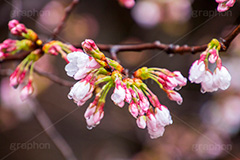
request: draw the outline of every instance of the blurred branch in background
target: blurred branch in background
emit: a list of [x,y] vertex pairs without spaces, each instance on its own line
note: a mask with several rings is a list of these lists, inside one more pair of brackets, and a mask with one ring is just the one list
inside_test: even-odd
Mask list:
[[63,17],[61,22],[54,30],[52,36],[53,39],[57,38],[56,37],[61,31],[64,25],[72,11],[77,4],[78,4],[79,0],[73,0],[71,4],[65,8],[65,12],[64,17]]
[[[29,105],[34,105],[36,109],[37,110],[33,111],[36,118],[43,129],[43,130],[53,142],[59,150],[66,160],[77,160],[71,148],[65,140],[59,133],[54,126],[57,123],[53,124],[47,114],[43,109],[37,100],[37,99],[32,98],[31,101],[27,101],[31,104]],[[39,133],[40,134],[43,132]]]

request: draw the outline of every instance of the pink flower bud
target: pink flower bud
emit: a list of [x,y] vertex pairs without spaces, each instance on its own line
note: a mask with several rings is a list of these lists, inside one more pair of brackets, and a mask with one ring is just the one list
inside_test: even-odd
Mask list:
[[11,29],[17,26],[16,25],[20,24],[18,23],[20,22],[14,19],[10,21],[9,22],[8,24],[9,30],[13,30]]
[[82,41],[82,46],[84,49],[85,50],[90,51],[94,50],[98,50],[98,48],[94,41],[90,39],[86,39],[83,43]]
[[33,92],[32,82],[33,81],[29,80],[28,84],[23,88],[21,92],[20,97],[22,101],[26,100]]
[[165,126],[173,123],[172,122],[172,121],[170,113],[168,109],[163,104],[161,107],[161,110],[158,108],[155,109],[155,116],[158,122],[161,126]]
[[218,68],[217,67],[213,75],[213,82],[215,86],[223,90],[226,90],[230,85],[231,80],[231,76],[228,71],[223,65],[220,69]]
[[217,51],[216,49],[213,49],[209,50],[210,55],[209,58],[208,58],[210,63],[215,63],[218,58]]
[[25,77],[27,70],[23,70],[18,77],[18,83],[21,84]]
[[138,115],[138,108],[137,104],[132,101],[130,105],[129,106],[129,111],[134,118],[136,118]]
[[135,5],[135,1],[133,0],[119,0],[119,3],[125,7],[127,8],[131,8]]
[[0,61],[4,59],[5,57],[5,53],[1,51],[0,52]]
[[18,84],[19,86],[18,80],[18,76],[19,68],[18,66],[12,74],[11,73],[10,80],[10,85],[15,88],[17,88]]
[[94,113],[96,109],[96,104],[92,103],[90,103],[90,104],[86,110],[84,114],[85,119],[87,119],[91,117]]
[[125,96],[125,90],[123,86],[121,81],[118,79],[116,79],[115,84],[115,88],[113,93],[111,97],[112,101],[117,105],[120,107],[123,107],[122,103],[123,104],[124,104]]
[[147,124],[148,130],[157,131],[158,130],[157,125],[157,121],[155,117],[152,113],[148,113],[147,118]]
[[142,129],[145,129],[146,127],[146,117],[145,116],[141,116],[137,118],[136,122],[138,127]]
[[227,0],[229,1],[225,4],[229,7],[233,7],[236,1],[237,0]]
[[181,96],[178,92],[172,90],[168,90],[170,91],[167,91],[168,98],[173,101],[176,101],[180,106],[182,104],[183,100]]
[[203,76],[205,72],[205,63],[203,61],[197,60],[192,64],[192,65],[189,71],[189,79],[193,84],[193,82],[197,83],[201,83],[203,79]]
[[184,77],[183,76],[181,73],[182,72],[176,71],[172,72],[175,74],[175,78],[177,82],[178,85],[181,86],[185,86],[187,83],[187,79]]
[[104,117],[104,111],[102,110],[98,110],[93,116],[94,125],[98,125],[103,117]]
[[19,23],[19,24],[16,25],[16,26],[11,29],[11,33],[14,35],[18,35],[21,36],[22,34],[23,33],[27,33],[27,30],[24,24]]

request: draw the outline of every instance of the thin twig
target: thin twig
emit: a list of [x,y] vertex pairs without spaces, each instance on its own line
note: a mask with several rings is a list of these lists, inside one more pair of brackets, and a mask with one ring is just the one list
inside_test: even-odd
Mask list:
[[[198,46],[192,46],[184,45],[182,46],[170,44],[163,44],[158,41],[154,41],[156,42],[150,43],[132,44],[114,45],[102,44],[98,44],[98,46],[102,51],[106,51],[110,52],[115,60],[116,60],[116,55],[118,52],[125,51],[141,51],[149,49],[157,49],[166,51],[166,53],[171,54],[179,54],[190,53],[194,54],[206,50],[207,46],[207,44],[202,45]],[[240,25],[239,25],[225,38],[220,38],[220,39],[222,46],[221,50],[224,51],[226,51],[229,47],[231,43],[240,32]]]
[[55,127],[54,126],[47,114],[43,109],[39,103],[36,99],[32,99],[32,103],[31,101],[29,101],[30,105],[34,105],[36,107],[36,111],[34,111],[35,116],[39,123],[41,125],[45,132],[53,142],[55,145],[59,150],[62,154],[66,160],[77,160],[77,159],[73,152],[71,148],[65,140],[59,133]]
[[[57,84],[61,85],[62,86],[70,87],[74,85],[74,82],[66,80],[63,79],[51,73],[46,72],[42,71],[38,68],[35,65],[34,71],[41,76],[45,77],[54,82]],[[13,72],[13,70],[9,69],[0,69],[0,76],[6,77],[4,76],[10,76]]]
[[229,47],[232,41],[239,35],[240,31],[240,25],[238,25],[228,36],[224,39],[221,38],[222,43],[223,45],[222,46],[222,50],[227,50]]
[[40,69],[36,67],[35,66],[34,71],[41,76],[45,77],[54,82],[58,84],[63,86],[70,87],[74,85],[74,82],[69,81],[61,78],[51,73],[45,72],[40,70]]
[[[170,44],[165,44],[158,42],[160,41],[156,41],[152,43],[131,44],[119,44],[115,45],[111,44],[97,44],[97,45],[101,51],[105,51],[116,54],[120,52],[127,51],[141,51],[151,49],[156,49],[163,50],[170,54],[178,54],[191,53],[193,54],[204,51],[207,47],[207,44],[196,46],[192,46],[184,45],[182,46]],[[224,51],[226,51],[229,47],[231,43],[240,32],[240,25],[239,25],[224,39],[220,38],[221,42],[222,42],[222,46],[221,50]],[[10,56],[3,60],[3,62],[7,61],[16,60],[22,60],[25,56],[26,58],[26,53],[24,54],[22,56],[22,54]],[[76,46],[74,47],[81,48],[81,46],[80,46]],[[118,58],[114,57],[115,60],[118,60],[116,59]]]
[[63,26],[67,20],[70,14],[73,10],[76,5],[78,4],[79,0],[72,0],[72,1],[65,9],[65,14],[62,19],[60,23],[54,30],[52,36],[53,39],[55,39],[58,34],[59,34],[63,27]]

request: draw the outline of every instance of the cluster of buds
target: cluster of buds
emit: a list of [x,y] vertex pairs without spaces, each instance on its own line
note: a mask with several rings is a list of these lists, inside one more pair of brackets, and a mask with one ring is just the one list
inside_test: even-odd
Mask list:
[[34,47],[35,44],[30,40],[25,39],[21,40],[17,40],[7,39],[2,42],[4,43],[0,43],[0,60],[2,60],[9,56],[9,55],[13,55],[19,52],[20,51],[31,51]]
[[[201,83],[201,91],[202,93],[209,92],[217,91],[219,87],[221,90],[225,90],[230,86],[231,76],[228,71],[223,65],[222,67],[222,61],[219,55],[219,52],[221,48],[221,46],[218,40],[214,39],[208,44],[208,48],[200,55],[200,59],[195,61],[192,65],[189,72],[189,80],[193,83]],[[208,62],[213,63],[211,64],[216,63],[216,67],[213,73],[211,71],[208,66]]]
[[172,121],[169,110],[165,106],[160,103],[156,95],[149,89],[145,83],[143,83],[141,79],[137,78],[129,79],[131,78],[125,78],[121,79],[121,77],[117,76],[112,76],[114,77],[113,79],[115,83],[115,88],[113,93],[111,97],[114,103],[120,107],[123,107],[125,102],[129,104],[129,108],[128,108],[130,113],[136,120],[137,126],[142,129],[146,128],[147,126],[148,132],[151,138],[157,138],[163,135],[165,129],[163,128],[167,125],[172,124]]
[[10,32],[14,35],[22,38],[22,40],[14,40],[8,39],[4,41],[4,42],[0,44],[0,60],[2,60],[8,56],[13,55],[21,51],[25,51],[29,52],[28,56],[20,63],[10,77],[10,85],[16,88],[17,87],[22,83],[25,78],[27,73],[29,73],[27,86],[23,87],[21,95],[21,99],[24,100],[28,97],[33,93],[32,80],[33,82],[33,68],[34,64],[43,54],[48,53],[46,54],[56,55],[60,54],[64,60],[65,59],[68,63],[67,57],[67,54],[76,51],[82,51],[81,49],[77,49],[71,45],[70,44],[66,44],[59,41],[51,41],[47,43],[43,44],[43,42],[39,39],[37,34],[32,30],[27,28],[24,24],[20,23],[16,20],[11,20],[8,24]]
[[0,60],[2,60],[6,58],[7,56],[16,54],[17,53],[20,51],[28,51],[30,52],[34,50],[37,46],[41,46],[42,42],[42,41],[38,39],[38,35],[33,31],[30,29],[26,28],[24,24],[20,23],[16,20],[11,20],[8,24],[10,32],[14,35],[15,35],[19,36],[23,38],[22,40],[17,40],[7,39],[3,41],[4,42],[0,44]]
[[127,8],[132,8],[135,4],[135,0],[118,0],[120,5],[121,5]]
[[62,42],[54,40],[44,44],[42,48],[43,52],[47,54],[50,54],[55,56],[60,54],[64,60],[68,63],[67,56],[67,54],[72,52],[79,51],[81,52],[81,49],[78,49],[73,46],[69,44],[62,43]]
[[33,75],[34,64],[42,55],[41,51],[40,49],[32,51],[21,63],[20,63],[12,74],[11,73],[10,80],[10,85],[15,88],[16,88],[20,85],[19,84],[23,83],[23,81],[25,78],[27,73],[29,72],[28,78],[28,82],[26,86],[22,88],[21,94],[20,96],[22,100],[24,100],[28,98],[33,92],[33,85],[32,87]]
[[174,90],[180,90],[183,85],[184,87],[187,83],[187,79],[178,71],[170,72],[169,70],[160,68],[150,68],[144,67],[139,69],[134,73],[134,77],[139,78],[143,80],[151,79],[155,81],[160,87],[161,89],[167,93],[169,99],[175,101],[179,104],[182,104],[183,100],[180,94]]
[[[92,97],[93,91],[97,88],[101,90],[96,94],[95,101],[91,103],[85,113],[85,118],[89,128],[95,127],[100,121],[103,117],[104,113],[103,109],[105,102],[106,96],[110,88],[114,85],[113,81],[111,77],[111,72],[107,71],[105,68],[109,69],[122,68],[117,65],[110,66],[107,61],[107,59],[102,52],[101,53],[95,43],[91,40],[86,40],[81,44],[85,52],[79,50],[68,54],[67,59],[69,62],[65,67],[68,76],[72,77],[76,80],[79,80],[71,89],[68,95],[69,99],[73,99],[78,106],[82,106],[86,101]],[[106,83],[101,87],[100,89],[100,85],[104,83]],[[116,62],[111,64],[116,64]]]
[[223,12],[227,11],[230,7],[233,7],[236,1],[237,0],[216,0],[217,3],[219,3],[218,8],[217,7],[218,12]]
[[94,100],[85,111],[85,116],[88,128],[90,129],[99,124],[104,115],[104,105],[106,100],[106,96],[111,88],[114,87],[114,90],[111,96],[112,102],[121,108],[127,103],[129,106],[129,112],[136,120],[138,127],[143,129],[147,127],[151,138],[156,138],[163,135],[165,126],[173,123],[172,122],[169,110],[163,105],[159,101],[156,95],[152,93],[152,92],[142,80],[149,78],[156,80],[164,91],[166,91],[170,99],[174,100],[178,102],[182,102],[182,97],[173,89],[186,85],[186,78],[183,77],[180,72],[171,72],[165,69],[153,68],[143,68],[135,72],[134,78],[127,78],[123,73],[123,67],[117,62],[107,57],[102,53],[94,42],[94,41],[87,39],[82,44],[83,51],[69,53],[67,56],[68,63],[65,68],[68,76],[72,77],[76,80],[79,80],[71,89],[68,95],[69,99],[72,99],[78,106],[82,106],[86,101],[92,97],[94,91],[95,89],[96,95]]
[[0,59],[3,59],[10,55],[13,55],[21,51],[25,51],[29,52],[28,56],[16,67],[15,71],[11,74],[10,79],[10,85],[15,88],[17,88],[24,80],[26,76],[28,76],[28,80],[27,85],[23,87],[22,91],[20,96],[22,100],[24,100],[30,96],[33,92],[33,85],[32,87],[33,75],[34,63],[43,55],[42,51],[40,48],[42,44],[42,42],[38,37],[38,36],[33,30],[26,28],[24,24],[20,23],[16,20],[11,20],[8,24],[9,29],[12,34],[20,37],[24,39],[20,40],[17,40],[7,39],[2,43],[0,45]]
[[22,37],[22,38],[31,40],[32,41],[39,43],[42,43],[40,42],[41,41],[37,42],[38,39],[39,41],[38,36],[33,30],[26,28],[24,24],[20,23],[16,20],[11,20],[10,22],[9,20],[8,26],[11,33],[11,34]]

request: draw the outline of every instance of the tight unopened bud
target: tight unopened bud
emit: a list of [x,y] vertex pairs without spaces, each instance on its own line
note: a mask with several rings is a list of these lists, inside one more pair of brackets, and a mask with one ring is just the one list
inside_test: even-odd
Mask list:
[[23,88],[21,92],[20,97],[22,101],[26,100],[31,94],[32,96],[33,91],[32,82],[33,81],[29,80],[28,84]]
[[10,21],[9,21],[8,25],[9,29],[10,30],[17,26],[19,23],[20,22],[14,19]]
[[90,39],[86,39],[83,43],[82,41],[82,46],[85,52],[92,56],[93,57],[99,60],[103,60],[104,61],[106,60],[105,56],[98,48],[94,41]]

